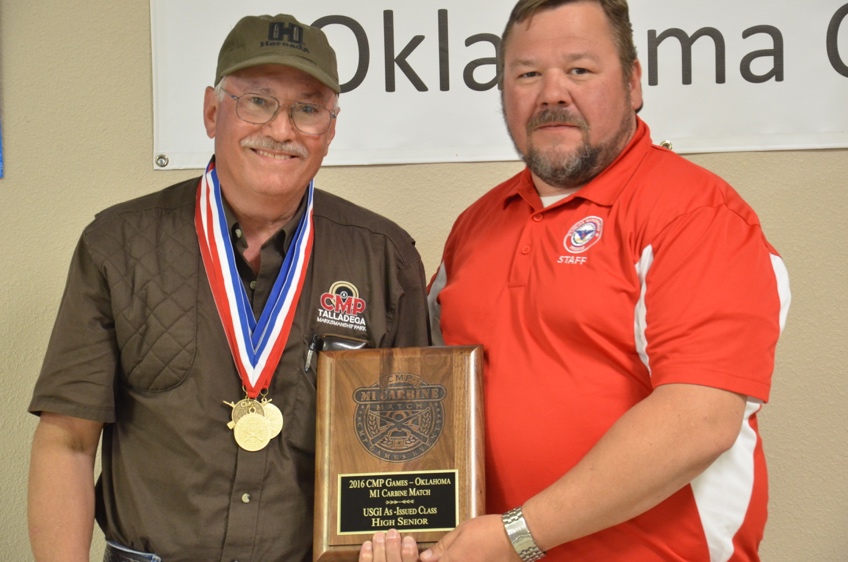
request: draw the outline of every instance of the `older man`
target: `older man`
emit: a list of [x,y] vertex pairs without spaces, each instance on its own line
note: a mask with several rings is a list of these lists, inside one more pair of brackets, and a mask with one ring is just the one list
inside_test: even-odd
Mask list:
[[[41,415],[32,448],[29,508],[31,542],[36,560],[87,561],[95,516],[109,543],[104,560],[231,561],[311,561],[315,415],[315,350],[325,346],[413,346],[429,344],[423,268],[410,236],[388,220],[313,187],[312,183],[335,134],[339,88],[335,54],[321,31],[286,15],[243,18],[232,30],[220,50],[214,86],[206,89],[203,114],[207,133],[214,139],[215,155],[203,176],[104,211],[85,229],[74,255],[64,297],[29,411]],[[102,433],[102,472],[95,491],[93,464]]]
[[[787,275],[781,259],[765,239],[755,214],[728,183],[651,142],[649,129],[636,115],[643,101],[626,0],[521,0],[514,8],[502,40],[503,107],[508,129],[528,168],[487,193],[458,218],[446,244],[442,266],[430,286],[431,320],[447,344],[483,343],[485,350],[487,515],[465,522],[420,557],[426,562],[533,561],[545,557],[561,561],[756,562],[766,517],[767,480],[756,414],[768,398],[776,344],[789,302]],[[363,561],[389,554],[408,561],[415,553],[410,544],[402,555],[398,536],[380,537],[363,552]]]

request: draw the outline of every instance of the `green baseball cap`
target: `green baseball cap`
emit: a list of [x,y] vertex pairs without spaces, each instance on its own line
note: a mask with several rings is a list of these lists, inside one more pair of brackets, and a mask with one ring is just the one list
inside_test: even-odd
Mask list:
[[321,29],[303,24],[290,15],[280,14],[275,16],[265,15],[244,17],[235,26],[225,39],[219,52],[216,76],[214,84],[218,84],[222,77],[239,70],[264,64],[277,64],[292,67],[311,75],[336,93],[340,93],[336,56],[325,35]]

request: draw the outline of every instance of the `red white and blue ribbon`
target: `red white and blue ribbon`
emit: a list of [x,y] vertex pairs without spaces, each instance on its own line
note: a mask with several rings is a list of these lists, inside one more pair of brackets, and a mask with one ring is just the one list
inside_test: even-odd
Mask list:
[[213,157],[198,187],[195,222],[201,253],[213,295],[240,378],[249,398],[257,398],[270,384],[288,338],[305,278],[313,243],[313,182],[309,184],[307,191],[307,207],[300,221],[268,300],[258,320],[254,316],[249,299],[236,267],[234,252],[223,207],[221,192]]

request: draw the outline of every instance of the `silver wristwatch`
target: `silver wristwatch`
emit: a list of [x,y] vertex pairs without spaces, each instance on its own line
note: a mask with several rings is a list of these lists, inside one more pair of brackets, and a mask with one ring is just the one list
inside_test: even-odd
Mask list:
[[547,553],[541,550],[537,545],[531,534],[524,517],[521,507],[517,507],[503,514],[502,519],[508,537],[514,549],[523,562],[534,562],[544,557]]

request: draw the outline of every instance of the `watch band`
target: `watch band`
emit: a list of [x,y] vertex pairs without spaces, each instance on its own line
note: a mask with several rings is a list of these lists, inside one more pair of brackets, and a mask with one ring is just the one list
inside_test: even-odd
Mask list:
[[502,515],[502,520],[508,537],[514,549],[523,562],[534,562],[544,557],[547,553],[539,548],[532,536],[528,527],[521,507],[516,507]]

